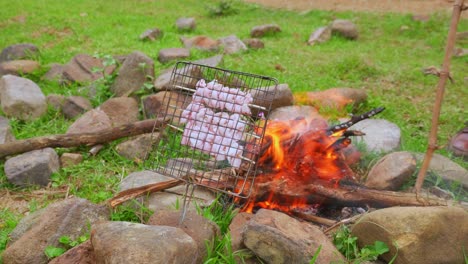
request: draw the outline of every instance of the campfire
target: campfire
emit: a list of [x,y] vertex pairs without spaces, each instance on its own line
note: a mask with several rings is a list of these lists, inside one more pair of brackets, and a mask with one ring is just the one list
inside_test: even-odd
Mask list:
[[270,121],[267,126],[263,143],[258,161],[259,171],[254,184],[253,191],[243,207],[243,211],[252,212],[260,208],[279,210],[290,214],[299,211],[315,211],[319,205],[313,193],[297,193],[297,195],[284,195],[285,190],[296,190],[301,187],[313,184],[325,185],[330,188],[337,187],[341,179],[354,180],[354,175],[342,150],[351,144],[350,137],[364,135],[359,131],[349,130],[348,128],[357,122],[381,112],[384,108],[377,108],[369,112],[353,117],[349,122],[330,127],[324,119],[316,119],[308,120],[302,117],[287,121]]

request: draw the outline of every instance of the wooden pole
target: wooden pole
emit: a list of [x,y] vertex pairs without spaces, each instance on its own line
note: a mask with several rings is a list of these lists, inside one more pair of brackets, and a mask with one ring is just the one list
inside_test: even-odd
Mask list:
[[74,147],[82,145],[87,145],[91,146],[108,142],[124,137],[133,136],[145,133],[149,133],[165,124],[168,121],[160,119],[151,119],[132,123],[108,129],[104,129],[97,132],[90,133],[70,134],[65,134],[45,136],[9,142],[4,144],[0,144],[0,158],[12,155],[49,147]]
[[453,52],[456,36],[457,27],[464,4],[464,0],[458,0],[456,4],[454,5],[453,10],[450,28],[448,34],[443,65],[440,74],[433,111],[431,127],[429,138],[428,147],[423,162],[419,171],[415,185],[415,189],[416,195],[420,193],[428,168],[434,152],[437,148],[437,133],[440,114],[446,83],[450,75],[450,62]]

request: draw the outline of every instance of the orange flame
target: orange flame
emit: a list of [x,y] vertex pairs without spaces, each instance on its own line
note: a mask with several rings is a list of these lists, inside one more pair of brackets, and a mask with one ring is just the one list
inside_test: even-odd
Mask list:
[[313,183],[318,180],[323,180],[334,183],[346,176],[352,176],[352,172],[344,161],[340,149],[345,148],[351,143],[349,139],[342,137],[345,130],[336,132],[330,135],[327,131],[328,125],[324,119],[314,119],[308,122],[304,119],[299,119],[288,121],[269,121],[265,133],[264,141],[258,162],[261,173],[257,177],[252,195],[244,206],[243,211],[251,212],[257,208],[265,208],[283,211],[287,213],[294,209],[311,207],[307,202],[307,197],[296,197],[292,200],[274,192],[270,192],[266,195],[257,194],[254,188],[263,183],[268,182],[279,189],[298,187]]

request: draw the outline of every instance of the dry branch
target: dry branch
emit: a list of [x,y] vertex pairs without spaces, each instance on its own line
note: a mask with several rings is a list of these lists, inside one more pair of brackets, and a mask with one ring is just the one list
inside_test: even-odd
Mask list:
[[165,124],[168,121],[160,119],[150,119],[148,120],[131,123],[108,129],[104,129],[97,132],[89,133],[52,135],[33,138],[21,140],[0,144],[0,158],[12,155],[49,147],[74,147],[82,145],[86,145],[90,146],[109,142],[124,137],[133,136],[145,133],[149,133]]
[[415,188],[416,193],[419,194],[431,160],[434,152],[437,148],[437,134],[439,118],[446,84],[447,80],[450,76],[450,60],[452,56],[455,43],[457,27],[464,4],[464,0],[458,0],[453,9],[452,18],[447,40],[442,68],[439,75],[439,81],[437,87],[437,91],[433,111],[430,134],[429,133],[428,147],[416,181]]

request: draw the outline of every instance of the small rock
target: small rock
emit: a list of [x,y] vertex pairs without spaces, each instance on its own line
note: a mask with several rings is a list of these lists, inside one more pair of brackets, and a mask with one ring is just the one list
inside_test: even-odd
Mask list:
[[138,103],[134,98],[128,97],[117,97],[115,98],[111,98],[101,104],[98,108],[106,113],[109,118],[113,127],[117,126],[137,122],[139,119],[139,107]]
[[274,34],[278,32],[281,32],[281,28],[276,24],[268,24],[264,25],[256,26],[252,28],[250,33],[251,37],[255,38],[264,37],[265,35]]
[[355,137],[353,141],[357,143],[362,142],[366,145],[367,150],[371,151],[380,152],[388,152],[397,150],[400,148],[401,136],[401,131],[399,127],[395,124],[383,119],[366,119],[350,127],[351,130],[358,130],[363,132],[366,134],[363,136]]
[[[261,106],[267,108],[269,107],[271,102],[271,107],[270,112],[278,108],[286,106],[292,106],[294,102],[293,94],[288,84],[279,84],[278,86],[274,85],[267,87],[262,87],[258,89],[249,90],[253,98],[253,104]],[[254,116],[258,116],[259,112],[256,108],[252,108],[252,112]]]
[[94,250],[90,240],[85,242],[68,250],[62,255],[51,260],[48,264],[73,264],[71,263],[80,264],[92,264],[97,263],[94,254]]
[[382,158],[373,166],[368,175],[365,184],[367,187],[376,189],[385,190],[391,190],[395,191],[399,189],[407,180],[409,180],[416,170],[416,159],[412,154],[408,152],[403,151],[401,152],[394,152],[387,155]]
[[378,257],[389,263],[395,256],[394,263],[428,264],[445,263],[463,263],[464,257],[462,248],[468,246],[468,213],[461,208],[453,206],[442,207],[394,207],[377,210],[364,215],[352,228],[352,234],[358,237],[357,241],[360,247],[373,244],[377,240],[385,242],[391,251]]
[[254,49],[263,49],[265,46],[264,42],[257,38],[248,38],[243,40],[244,44],[249,48]]
[[[201,67],[193,66],[188,67],[184,67],[177,70],[177,74],[175,78],[174,82],[186,87],[190,88],[194,88],[198,78],[203,78],[200,68]],[[171,85],[171,79],[174,68],[169,68],[162,72],[156,79],[154,83],[156,90],[170,90],[174,88]],[[218,55],[211,57],[194,61],[193,63],[207,66],[216,67],[221,63],[223,59],[223,55]],[[193,76],[193,78],[185,78],[181,75]]]
[[96,109],[92,109],[84,114],[75,121],[68,129],[66,133],[71,134],[88,133],[97,132],[103,129],[111,128],[111,122],[109,118],[105,112],[101,110]]
[[153,41],[161,37],[162,35],[162,31],[159,29],[157,28],[153,28],[155,29],[148,29],[145,31],[139,36],[140,40],[148,40]]
[[46,98],[47,104],[51,106],[56,110],[59,111],[61,111],[63,106],[66,99],[66,97],[62,95],[58,94],[48,94]]
[[231,54],[238,53],[244,51],[248,50],[247,49],[246,45],[236,36],[235,35],[232,35],[219,39],[220,43],[224,46],[224,53],[227,54]]
[[321,27],[314,31],[310,36],[307,42],[308,45],[311,45],[323,43],[328,41],[331,37],[331,27],[327,26],[323,26],[325,27]]
[[[460,183],[468,191],[468,171],[461,166],[451,160],[450,159],[439,154],[434,153],[430,162],[428,170],[434,173],[439,176],[443,179],[453,183],[454,182]],[[420,153],[415,153],[415,156],[418,162],[422,163],[424,158],[424,154]]]
[[148,225],[153,225],[177,227],[181,229],[191,237],[196,242],[198,250],[198,256],[195,263],[203,263],[203,259],[206,257],[208,244],[206,243],[213,241],[220,236],[220,229],[215,223],[197,214],[196,211],[188,210],[185,215],[184,220],[181,224],[179,224],[181,215],[181,211],[169,210],[159,210],[149,218]]
[[50,180],[51,174],[59,170],[60,166],[59,157],[53,148],[46,148],[45,149],[37,150],[22,154],[9,159],[5,163],[5,174],[9,182],[19,186],[27,186],[34,185],[47,186]]
[[58,81],[61,83],[65,82],[64,81],[63,73],[65,68],[65,66],[60,64],[54,63],[50,66],[49,72],[48,70],[41,78],[41,79],[51,81]]
[[81,96],[70,96],[65,99],[65,100],[62,106],[62,111],[65,117],[69,119],[72,119],[92,109],[92,107],[91,103],[88,99]]
[[159,133],[146,133],[148,134],[139,135],[120,143],[116,146],[116,150],[118,154],[130,160],[139,161],[146,160],[149,154],[153,147],[153,144],[157,141],[159,137]]
[[11,75],[6,75],[0,78],[0,102],[3,112],[7,115],[23,120],[35,119],[46,113],[47,109],[46,98],[37,84],[28,79]]
[[4,48],[0,54],[0,62],[15,60],[30,59],[35,57],[39,54],[39,50],[36,45],[27,43],[22,43],[24,44],[17,44],[9,46],[5,48]]
[[63,153],[60,158],[60,163],[63,168],[64,168],[76,165],[82,162],[84,156],[78,153]]
[[363,102],[367,99],[367,95],[366,91],[362,89],[344,88],[333,88],[322,91],[309,92],[295,93],[295,101],[297,104],[308,105],[312,105],[321,108],[336,109],[341,110],[349,105],[358,105]]
[[13,61],[9,61],[1,63],[0,64],[0,76],[2,75],[11,74],[15,75],[28,74],[32,73],[37,70],[38,70],[40,66],[39,62],[30,60],[15,60]]
[[321,249],[317,259],[317,263],[321,263],[344,262],[345,260],[325,234],[317,227],[311,224],[305,222],[301,222],[283,213],[264,209],[260,209],[255,215],[247,224],[243,234],[244,244],[258,256],[268,263],[309,263],[317,250],[321,245]]
[[191,31],[195,29],[196,27],[196,23],[195,18],[191,17],[187,18],[180,18],[176,20],[176,26],[178,30],[186,31],[185,30]]
[[109,218],[109,211],[106,206],[99,206],[84,199],[76,198],[72,198],[49,205],[38,214],[35,221],[31,222],[32,226],[28,227],[20,227],[27,231],[3,252],[3,261],[7,264],[34,263],[43,264],[48,263],[48,259],[44,253],[46,246],[59,247],[63,246],[59,242],[59,238],[66,235],[75,240],[89,231],[88,227],[96,222]]
[[180,37],[180,39],[185,48],[194,48],[205,51],[209,51],[214,52],[219,50],[220,46],[220,41],[218,40],[213,39],[206,36],[194,36],[196,37],[188,38],[184,37]]
[[125,222],[113,221],[115,222],[103,222],[92,226],[91,239],[97,263],[149,263],[162,264],[167,263],[180,264],[193,263],[197,256],[197,244],[191,237],[179,228],[164,226],[156,226]]
[[9,120],[6,118],[2,116],[0,116],[0,144],[2,144],[16,140],[15,139],[15,137],[12,132],[9,124]]
[[120,68],[118,75],[111,87],[111,91],[118,97],[127,97],[138,90],[143,87],[144,83],[149,81],[149,78],[154,78],[154,64],[153,60],[141,52],[135,51],[128,56]]
[[179,118],[181,115],[181,111],[186,108],[191,101],[191,95],[184,94],[173,91],[164,91],[154,94],[148,96],[143,99],[143,105],[144,113],[146,118],[151,118],[165,116],[166,114],[166,108],[168,104],[177,106],[176,110],[172,110],[170,114],[174,116],[173,122],[177,123],[179,122]]
[[339,19],[335,19],[331,24],[331,30],[333,34],[337,34],[342,36],[348,39],[354,40],[358,38],[359,34],[356,25],[352,22],[348,20]]
[[186,48],[166,48],[160,50],[158,56],[158,61],[162,63],[166,63],[173,60],[184,59],[190,57],[190,50]]
[[105,67],[100,59],[94,57],[86,54],[78,54],[70,60],[71,61],[64,66],[62,74],[64,79],[73,82],[77,82],[82,83],[94,81],[103,77],[102,71],[96,71],[96,69],[104,69],[107,76],[114,72],[115,66],[109,67]]

